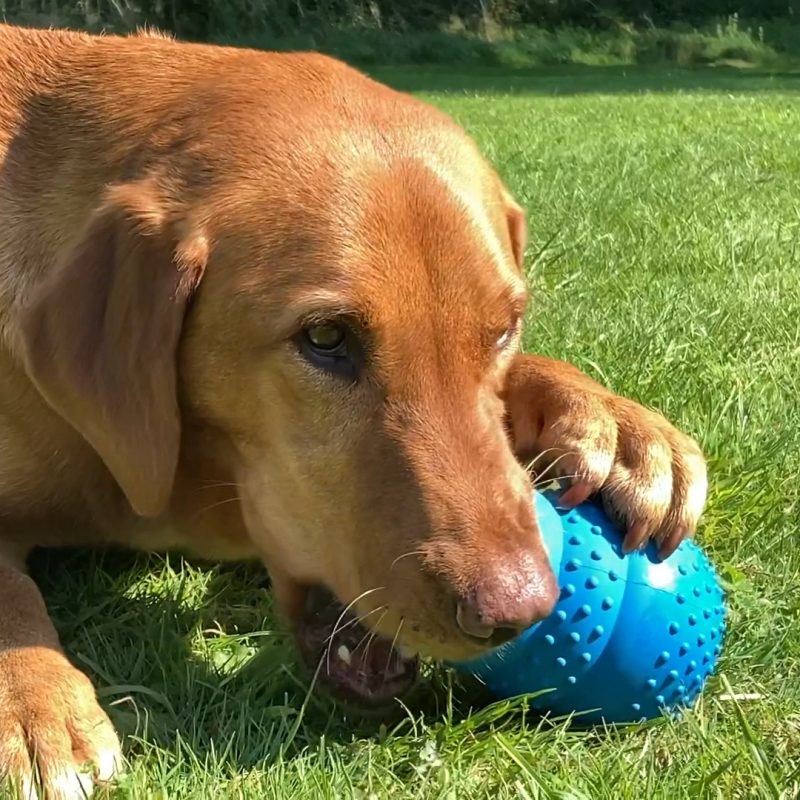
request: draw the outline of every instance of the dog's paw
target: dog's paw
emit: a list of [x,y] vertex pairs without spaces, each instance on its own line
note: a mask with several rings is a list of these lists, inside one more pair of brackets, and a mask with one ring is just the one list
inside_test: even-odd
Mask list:
[[677,430],[660,415],[625,398],[607,397],[591,423],[564,416],[555,422],[546,438],[565,451],[564,462],[554,466],[559,475],[568,476],[570,485],[560,499],[566,505],[576,505],[599,491],[607,513],[627,529],[623,548],[628,551],[644,547],[651,538],[657,542],[661,557],[669,556],[685,538],[693,536],[705,503],[707,487],[706,464],[698,445],[689,437]]
[[4,783],[11,788],[11,796],[26,800],[82,800],[92,795],[95,785],[109,782],[123,765],[120,746],[112,724],[99,705],[91,682],[58,651],[41,646],[0,651],[0,788]]
[[642,547],[651,539],[656,541],[662,558],[671,554],[685,537],[693,536],[707,497],[707,469],[702,453],[696,442],[669,423],[662,415],[615,395],[569,365],[532,356],[521,356],[511,375],[506,400],[513,438],[519,457],[529,463],[537,476],[558,478],[568,486],[560,498],[563,505],[577,505],[599,492],[606,510],[626,531],[624,547],[628,551]]

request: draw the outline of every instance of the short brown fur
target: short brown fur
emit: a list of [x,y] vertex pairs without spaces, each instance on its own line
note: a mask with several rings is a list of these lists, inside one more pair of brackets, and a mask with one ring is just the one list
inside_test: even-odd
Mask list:
[[[529,477],[521,462],[536,458],[572,483],[564,501],[578,502],[597,490],[628,528],[631,547],[655,537],[667,553],[694,530],[705,500],[706,468],[696,444],[654,412],[616,396],[567,364],[516,352],[524,303],[525,216],[471,141],[447,116],[319,54],[278,54],[178,43],[162,36],[102,37],[0,26],[0,608],[0,770],[26,781],[37,764],[49,797],[70,797],[113,774],[119,755],[116,737],[87,680],[64,657],[38,591],[24,571],[32,547],[114,543],[145,549],[180,548],[215,559],[261,559],[269,569],[277,598],[288,618],[299,620],[308,587],[321,584],[362,614],[381,608],[369,624],[412,650],[446,659],[476,654],[484,646],[460,631],[452,610],[456,600],[480,605],[484,618],[531,620],[551,609],[556,591],[531,510]],[[344,381],[306,363],[294,342],[305,322],[336,317],[350,321],[365,347],[358,381]],[[82,761],[95,762],[94,774],[82,776]]]

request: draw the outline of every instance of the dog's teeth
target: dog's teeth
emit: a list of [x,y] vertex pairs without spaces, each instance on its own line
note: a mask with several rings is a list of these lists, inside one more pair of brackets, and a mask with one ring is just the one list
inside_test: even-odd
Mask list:
[[351,664],[351,654],[349,649],[344,645],[340,645],[337,651],[338,658],[346,664],[349,665]]

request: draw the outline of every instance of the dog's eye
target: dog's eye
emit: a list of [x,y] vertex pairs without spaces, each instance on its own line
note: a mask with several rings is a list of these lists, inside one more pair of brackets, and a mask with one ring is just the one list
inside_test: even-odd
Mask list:
[[295,337],[295,342],[301,355],[314,367],[351,381],[357,378],[359,368],[363,361],[362,352],[358,338],[348,325],[332,322],[314,323],[303,328]]
[[315,325],[305,329],[305,334],[310,345],[316,350],[325,355],[332,355],[339,354],[345,344],[346,338],[346,330],[341,326],[330,324],[323,324],[319,325]]

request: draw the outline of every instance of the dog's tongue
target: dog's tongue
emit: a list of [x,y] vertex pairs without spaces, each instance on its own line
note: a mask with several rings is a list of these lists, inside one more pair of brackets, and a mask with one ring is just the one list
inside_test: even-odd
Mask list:
[[391,642],[369,632],[350,615],[344,612],[344,608],[326,589],[314,588],[309,591],[304,620],[297,626],[297,639],[300,652],[308,667],[315,670],[319,667],[319,680],[323,682],[340,698],[362,705],[376,706],[385,704],[411,687],[417,677],[417,660],[402,657]]

